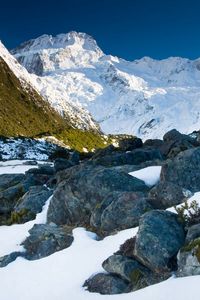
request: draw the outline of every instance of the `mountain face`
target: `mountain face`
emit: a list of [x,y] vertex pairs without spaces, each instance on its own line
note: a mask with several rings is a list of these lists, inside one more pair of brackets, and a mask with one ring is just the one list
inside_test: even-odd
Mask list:
[[93,118],[97,121],[104,132],[117,134],[121,133],[132,134],[145,138],[160,138],[167,131],[174,128],[186,133],[191,132],[200,128],[200,59],[192,60],[177,57],[173,57],[159,61],[146,57],[131,62],[109,55],[105,55],[97,45],[93,38],[83,33],[71,32],[67,34],[60,34],[55,37],[44,35],[36,39],[28,41],[11,52],[17,59],[29,72],[35,87],[59,113],[71,119],[74,125],[80,128],[97,128]]
[[[7,136],[18,136],[20,135],[33,136],[44,133],[54,133],[65,127],[65,123],[58,113],[51,108],[50,106],[25,79],[26,69],[23,73],[23,69],[12,56],[9,61],[10,67],[7,63],[7,59],[10,55],[1,43],[0,46],[0,80],[1,84],[0,89],[0,135]],[[16,70],[16,74],[12,71],[12,67]]]

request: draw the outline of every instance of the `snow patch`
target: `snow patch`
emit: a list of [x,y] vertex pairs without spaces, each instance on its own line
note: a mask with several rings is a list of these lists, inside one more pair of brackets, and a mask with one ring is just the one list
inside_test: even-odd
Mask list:
[[148,167],[141,169],[137,171],[131,172],[129,173],[130,175],[135,177],[139,179],[144,181],[147,186],[151,187],[155,185],[159,182],[160,178],[161,168],[163,167],[159,166],[152,166]]

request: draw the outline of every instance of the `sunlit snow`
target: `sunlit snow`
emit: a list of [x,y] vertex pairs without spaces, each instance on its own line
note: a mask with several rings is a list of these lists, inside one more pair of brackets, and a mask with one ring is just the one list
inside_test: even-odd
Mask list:
[[144,181],[146,185],[150,187],[158,183],[159,179],[160,181],[161,166],[152,166],[148,167],[141,169],[137,171],[131,172],[129,174],[135,177]]
[[[90,293],[82,287],[84,281],[93,274],[103,271],[101,264],[109,255],[113,254],[125,240],[133,236],[137,233],[137,228],[124,230],[115,235],[109,236],[100,241],[96,239],[96,234],[87,231],[83,228],[77,228],[73,230],[74,241],[70,247],[40,260],[32,261],[25,260],[21,257],[6,267],[0,269],[0,282],[1,288],[0,299],[5,300],[10,300],[14,299],[19,300],[64,300],[68,299],[73,300],[93,300],[97,299],[102,300],[175,300],[199,300],[200,288],[199,282],[200,276],[196,276],[184,278],[171,278],[166,281],[132,293],[126,294],[109,296]],[[34,223],[44,223],[46,219],[47,210],[50,198],[44,207],[42,212],[36,216],[36,220],[19,225],[5,226],[0,226],[0,255],[8,254],[12,251],[21,250],[20,244],[28,234],[28,230],[32,227]],[[140,176],[149,183],[155,183],[159,173],[159,167],[154,167],[154,169],[148,168],[141,170]],[[145,178],[143,175],[145,169]],[[152,175],[152,181],[149,180]]]

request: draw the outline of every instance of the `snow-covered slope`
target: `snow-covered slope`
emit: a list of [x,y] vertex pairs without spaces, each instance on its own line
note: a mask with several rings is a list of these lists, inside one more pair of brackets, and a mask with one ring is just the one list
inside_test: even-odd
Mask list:
[[[75,228],[73,231],[74,241],[70,247],[38,260],[30,261],[20,257],[15,261],[5,267],[0,269],[1,295],[1,300],[10,300],[12,299],[23,300],[27,299],[32,300],[63,300],[67,299],[84,300],[185,300],[199,300],[200,286],[199,284],[200,276],[192,276],[180,278],[172,277],[165,281],[131,293],[114,295],[102,295],[95,293],[90,293],[82,287],[84,281],[92,275],[104,271],[102,267],[102,262],[111,255],[118,250],[120,245],[137,233],[138,228],[133,228],[124,230],[100,240],[96,238],[94,233],[87,231],[83,228]],[[36,219],[22,224],[15,224],[11,226],[0,226],[0,256],[6,255],[14,251],[23,251],[22,241],[29,235],[28,230],[30,230],[34,224],[42,224],[46,222],[48,206],[51,198],[49,198],[43,208],[42,212],[37,214]],[[0,174],[4,172],[6,167],[9,174],[15,166],[24,173],[24,165],[19,165],[19,162],[13,162],[6,161],[3,167],[0,165]],[[140,170],[140,176],[147,182],[151,178],[152,182],[157,180],[157,174],[148,168]],[[191,201],[200,197],[199,191],[189,200]],[[26,165],[27,169],[33,167]]]
[[37,88],[60,113],[70,115],[75,123],[77,114],[82,121],[93,126],[92,121],[88,119],[91,113],[94,119],[98,122],[105,133],[123,133],[134,134],[144,138],[160,138],[168,129],[176,128],[181,131],[187,133],[200,128],[200,59],[192,61],[184,58],[174,57],[158,61],[147,57],[131,62],[105,54],[100,49],[93,38],[83,33],[72,32],[54,37],[48,35],[44,35],[34,40],[30,40],[12,51],[20,63],[25,66],[30,73],[38,74],[38,77],[32,75],[37,84]]
[[[18,61],[14,58],[0,41],[0,56],[6,63],[12,71],[16,77],[20,80],[22,84],[25,88],[30,89],[30,86],[40,94],[45,99],[49,101],[53,108],[60,112],[68,120],[70,124],[82,129],[90,129],[99,130],[99,128],[92,118],[89,112],[87,112],[79,105],[73,105],[73,103],[67,103],[67,100],[61,104],[58,103],[57,98],[57,94],[56,90],[60,90],[52,86],[51,88],[51,83],[47,83],[41,84],[39,77],[35,75],[28,72],[25,67],[18,63]],[[62,91],[59,91],[59,94],[62,94]]]

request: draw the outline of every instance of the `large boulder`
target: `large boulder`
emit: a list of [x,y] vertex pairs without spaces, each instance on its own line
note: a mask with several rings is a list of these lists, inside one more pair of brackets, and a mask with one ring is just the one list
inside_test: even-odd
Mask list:
[[26,250],[25,255],[26,259],[32,260],[39,259],[47,256],[57,251],[59,251],[70,246],[71,245],[73,241],[73,237],[71,233],[71,229],[63,227],[59,227],[54,224],[35,224],[32,229],[29,230],[29,234],[30,234],[22,244]]
[[160,182],[150,190],[149,194],[149,201],[154,208],[157,209],[165,209],[179,204],[183,202],[185,198],[184,192],[182,188],[179,186],[171,182],[163,181],[164,182]]
[[161,181],[166,181],[171,182],[181,187],[189,190],[193,192],[196,192],[200,190],[200,147],[195,148],[187,150],[179,154],[173,159],[166,161],[166,162],[163,166],[161,172]]
[[85,287],[86,287],[88,291],[96,293],[105,294],[109,294],[109,295],[113,294],[117,294],[126,293],[131,291],[131,287],[129,283],[125,281],[121,278],[115,275],[108,274],[102,273],[98,273],[100,274],[97,274],[85,281],[84,286]]
[[196,139],[193,138],[188,135],[182,134],[175,129],[172,129],[163,136],[164,143],[160,150],[166,157],[171,158],[175,157],[177,154],[183,151],[196,147],[200,146]]
[[15,206],[13,211],[12,214],[12,218],[16,217],[16,222],[19,215],[20,219],[18,222],[22,223],[26,222],[35,218],[36,214],[42,211],[42,208],[47,200],[52,194],[52,190],[51,190],[44,186],[32,186],[27,193],[24,194],[22,198],[20,198]]
[[133,258],[128,257],[121,255],[113,255],[104,261],[102,265],[105,270],[109,273],[114,274],[119,276],[123,279],[129,282],[132,286],[132,290],[137,290],[153,284],[157,283],[170,277],[170,274],[166,274],[165,276],[157,275],[159,274],[154,273],[143,265]]
[[157,210],[153,210],[143,215],[140,220],[138,233],[136,237],[134,252],[135,257],[142,263],[153,271],[158,273],[162,273],[169,272],[172,262],[173,258],[177,253],[184,243],[185,239],[185,234],[184,230],[183,225],[179,222],[177,214],[166,211]]
[[140,192],[114,192],[107,196],[101,203],[97,205],[92,213],[91,219],[89,224],[97,229],[102,234],[110,234],[117,231],[133,227],[138,226],[139,220],[142,215],[149,210],[153,209],[148,202],[144,194]]
[[124,165],[130,164],[128,165],[138,165],[144,162],[148,161],[157,160],[157,159],[161,160],[163,159],[161,154],[159,150],[155,149],[147,149],[139,148],[131,151],[121,152],[116,151],[109,154],[101,157],[93,158],[93,161],[97,164],[103,165],[108,167]]
[[103,200],[111,193],[118,191],[124,191],[133,192],[138,191],[147,192],[148,188],[143,181],[140,180],[122,172],[105,168],[101,166],[96,166],[92,164],[85,164],[68,169],[61,175],[59,175],[58,182],[62,179],[62,180],[58,185],[51,200],[48,212],[48,222],[53,222],[57,224],[63,224],[84,226],[90,224],[90,216],[97,205],[100,205]]

